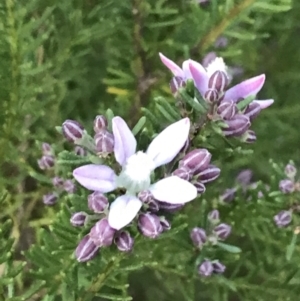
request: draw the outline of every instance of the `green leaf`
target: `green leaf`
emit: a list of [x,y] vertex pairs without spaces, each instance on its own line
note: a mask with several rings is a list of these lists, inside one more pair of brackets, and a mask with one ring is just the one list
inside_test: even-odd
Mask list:
[[236,105],[238,109],[242,111],[244,109],[251,103],[252,103],[255,98],[255,96],[251,95],[250,96],[241,101]]
[[297,236],[299,235],[294,232],[290,243],[287,247],[286,252],[286,257],[287,261],[290,261],[293,255],[295,248],[297,240]]
[[227,251],[231,253],[240,253],[243,251],[240,248],[232,245],[227,244],[220,242],[218,242],[217,245],[219,247],[222,249]]
[[136,136],[143,128],[145,124],[147,119],[146,118],[144,115],[143,118],[142,116],[132,130],[133,135],[135,135]]
[[179,91],[179,93],[183,101],[190,105],[194,110],[200,113],[204,113],[203,114],[207,112],[206,108],[203,107],[197,100],[198,99],[193,98],[189,95],[185,89],[186,88],[180,88]]

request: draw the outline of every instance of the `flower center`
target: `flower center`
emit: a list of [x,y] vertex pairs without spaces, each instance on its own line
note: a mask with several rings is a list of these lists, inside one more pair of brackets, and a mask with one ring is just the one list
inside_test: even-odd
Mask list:
[[227,70],[228,69],[222,57],[216,57],[206,68],[206,70],[209,78],[214,72],[218,71],[222,71],[226,74],[228,75]]
[[148,157],[148,155],[140,151],[128,158],[126,163],[123,167],[122,171],[119,176],[117,182],[118,180],[118,185],[127,189],[127,193],[135,194],[141,191],[149,188],[150,184],[150,176],[155,167],[152,159]]

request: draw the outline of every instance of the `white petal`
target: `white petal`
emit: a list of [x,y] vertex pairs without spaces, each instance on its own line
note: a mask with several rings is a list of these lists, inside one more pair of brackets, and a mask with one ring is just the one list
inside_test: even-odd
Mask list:
[[142,205],[142,203],[139,199],[134,196],[130,195],[123,195],[119,197],[110,205],[108,219],[109,225],[113,228],[117,230],[119,230],[129,224],[135,217],[139,211]]
[[118,163],[122,166],[123,166],[127,159],[128,158],[135,153],[136,149],[136,145],[137,143],[135,138],[133,134],[124,120],[120,117],[114,117],[112,120],[112,127],[114,138],[114,151],[115,157]]
[[155,199],[168,203],[173,204],[182,204],[190,201],[196,198],[197,194],[197,190],[195,186],[188,182],[176,176],[173,176],[163,179],[152,185],[151,185],[149,189]]
[[270,106],[274,103],[274,100],[272,99],[268,99],[266,100],[254,100],[253,102],[257,103],[259,104],[261,109],[264,109]]
[[116,175],[114,171],[110,167],[103,165],[88,164],[90,165],[85,165],[75,169],[73,173],[74,178],[83,186],[88,189],[94,191],[99,191],[105,193],[112,191],[116,188]]
[[189,68],[196,87],[202,95],[204,95],[208,88],[208,81],[209,79],[206,71],[202,65],[190,59]]
[[174,123],[169,126],[158,135],[154,139],[149,146],[146,152],[153,161],[156,167],[166,164],[173,160],[174,158],[183,147],[188,138],[190,127],[190,119],[186,118]]

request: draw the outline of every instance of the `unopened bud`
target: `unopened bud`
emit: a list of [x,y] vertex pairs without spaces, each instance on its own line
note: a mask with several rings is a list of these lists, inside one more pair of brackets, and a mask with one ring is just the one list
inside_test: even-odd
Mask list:
[[114,241],[119,251],[120,250],[122,252],[129,252],[132,250],[134,242],[133,238],[130,236],[129,232],[125,231],[122,231],[118,233],[115,238]]
[[297,172],[297,171],[296,167],[292,164],[287,164],[285,168],[285,173],[288,178],[292,179],[296,176]]
[[185,156],[179,163],[179,167],[186,167],[192,171],[193,172],[197,172],[203,170],[207,168],[210,162],[211,158],[211,154],[205,149],[194,149],[186,155]]
[[80,262],[85,262],[90,260],[95,257],[99,248],[100,247],[96,246],[92,239],[91,239],[89,235],[86,235],[79,243],[75,251],[75,255],[76,259]]
[[103,218],[94,225],[89,234],[91,238],[96,245],[100,247],[105,246],[109,246],[112,244],[113,240],[116,230],[111,227],[110,226],[108,222],[107,218]]
[[52,148],[50,144],[48,143],[44,143],[46,142],[42,143],[42,149],[43,155],[48,156],[46,155],[51,155],[52,153]]
[[248,186],[251,182],[252,176],[253,178],[253,174],[252,170],[248,169],[246,169],[241,171],[240,171],[236,178],[236,181],[239,185],[244,186]]
[[261,106],[257,103],[255,102],[253,102],[249,104],[246,108],[243,114],[247,116],[248,118],[249,116],[250,121],[251,121],[256,118],[259,114],[261,110]]
[[70,223],[75,227],[79,227],[84,226],[86,220],[88,216],[87,213],[83,212],[77,212],[73,214],[70,219]]
[[235,198],[236,188],[229,188],[224,191],[220,197],[220,201],[222,202],[229,203]]
[[46,155],[42,156],[42,158],[38,160],[38,164],[40,168],[40,169],[44,170],[49,169],[53,167],[55,163],[55,158],[53,156],[49,155]]
[[73,181],[71,180],[66,180],[65,182],[64,180],[63,186],[64,190],[68,193],[74,193],[76,191],[76,187]]
[[184,204],[172,204],[164,202],[159,201],[158,204],[159,204],[159,208],[160,210],[172,213],[180,210],[184,207]]
[[202,248],[202,247],[205,243],[207,239],[207,236],[205,230],[201,228],[196,227],[192,229],[190,233],[190,237],[192,241],[194,246],[200,249]]
[[52,183],[54,187],[59,188],[63,188],[64,181],[61,177],[55,176],[56,177],[52,178]]
[[87,152],[83,147],[79,146],[75,146],[74,151],[76,155],[81,156],[86,156],[87,154]]
[[243,142],[251,144],[256,142],[257,138],[255,132],[252,130],[247,130],[243,135],[242,140]]
[[62,132],[64,136],[67,140],[71,142],[75,142],[82,138],[84,134],[84,127],[78,122],[74,120],[66,120],[62,125]]
[[96,133],[106,129],[108,125],[108,122],[105,116],[101,115],[97,115],[94,120],[94,130]]
[[103,130],[101,131],[96,133],[94,137],[95,142],[96,146],[96,151],[99,153],[108,153],[106,154],[113,152],[114,148],[114,135],[109,132],[105,130]]
[[220,219],[220,215],[218,210],[216,209],[213,210],[208,213],[208,219],[212,224],[216,224],[219,223]]
[[295,190],[295,186],[293,181],[289,179],[283,179],[285,180],[281,180],[279,184],[279,189],[285,194],[287,194],[291,193]]
[[201,171],[194,176],[196,176],[196,180],[197,182],[201,182],[204,184],[211,182],[218,178],[220,174],[221,170],[217,167],[213,165],[209,165],[206,169]]
[[204,99],[211,103],[215,103],[219,99],[219,95],[218,91],[210,89],[206,91],[204,95]]
[[217,69],[210,77],[208,83],[208,88],[212,90],[215,90],[219,92],[223,92],[227,86],[228,84],[228,78],[226,73],[222,71],[218,70]]
[[148,203],[153,199],[153,196],[151,192],[149,191],[151,190],[144,190],[138,193],[138,197],[142,202],[147,204]]
[[231,231],[231,226],[227,224],[223,223],[220,224],[214,228],[213,232],[214,232],[219,239],[224,240],[230,235]]
[[221,263],[222,262],[216,261],[214,262],[213,263],[213,272],[219,274],[221,274],[225,272],[226,268],[226,266]]
[[[202,61],[202,64],[204,68],[208,67],[217,57],[217,56],[216,52],[208,52],[204,57]],[[208,1],[206,0],[206,2],[210,2]]]
[[203,194],[206,190],[206,188],[204,184],[200,181],[197,181],[197,180],[193,182],[193,185],[196,187],[198,195],[199,194]]
[[140,231],[144,236],[152,238],[156,238],[162,233],[163,229],[163,228],[160,222],[160,218],[156,215],[151,213],[144,213],[139,215],[138,222],[138,227]]
[[90,210],[96,213],[101,213],[105,211],[109,204],[108,199],[100,192],[96,191],[88,196],[88,206]]
[[279,228],[285,227],[289,225],[291,223],[292,219],[292,213],[291,211],[287,211],[283,210],[284,211],[280,211],[278,214],[274,216],[274,221]]
[[164,217],[161,217],[160,219],[160,223],[163,229],[163,231],[167,231],[171,229],[171,225],[169,221]]
[[211,262],[207,260],[206,260],[199,266],[198,271],[199,275],[206,277],[207,277],[211,276],[214,270],[212,262]]
[[224,135],[228,137],[238,137],[244,134],[249,128],[251,124],[249,118],[246,116],[241,114],[237,114],[239,115],[235,115],[231,120],[224,121],[227,125],[227,127],[222,130]]
[[172,175],[176,176],[184,180],[188,181],[190,180],[192,176],[192,172],[188,167],[184,166],[183,166],[181,167],[180,167],[174,171],[173,171]]
[[214,44],[215,48],[226,48],[228,44],[228,38],[223,36],[219,37],[218,37]]
[[58,198],[57,194],[53,193],[50,193],[43,196],[43,203],[46,205],[51,206],[55,204],[57,202]]
[[235,103],[231,100],[223,100],[220,104],[217,109],[217,113],[221,118],[225,120],[229,120],[233,118],[238,112],[238,110]]
[[175,95],[176,95],[178,90],[181,88],[186,86],[186,84],[183,78],[178,76],[176,76],[172,78],[170,82],[170,89],[172,94]]

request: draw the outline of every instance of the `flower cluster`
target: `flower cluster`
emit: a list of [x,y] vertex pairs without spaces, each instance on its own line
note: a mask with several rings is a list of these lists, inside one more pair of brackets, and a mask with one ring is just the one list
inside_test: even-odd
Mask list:
[[[223,241],[227,239],[231,232],[231,226],[224,223],[220,223],[219,211],[215,209],[209,213],[207,218],[208,222],[208,225],[207,229],[196,227],[191,230],[190,235],[193,244],[198,250],[202,250],[204,248],[217,245],[218,241]],[[225,270],[225,266],[218,260],[214,260],[212,261],[206,258],[198,267],[198,273],[202,276],[206,277],[210,276],[214,273],[223,273]]]
[[[190,59],[183,62],[182,68],[181,68],[162,54],[159,55],[164,65],[173,73],[174,77],[170,85],[172,93],[176,94],[179,88],[185,86],[187,80],[193,80],[195,86],[202,97],[210,107],[208,117],[214,121],[222,121],[221,125],[224,136],[229,137],[238,137],[244,142],[251,143],[255,142],[256,138],[255,132],[249,129],[253,120],[258,116],[261,110],[267,108],[273,103],[273,99],[263,100],[250,99],[256,96],[263,86],[265,81],[265,75],[263,74],[249,79],[228,89],[230,77],[226,66],[222,58],[217,57],[205,68],[197,62]],[[246,105],[243,105],[243,100],[247,101]]]

